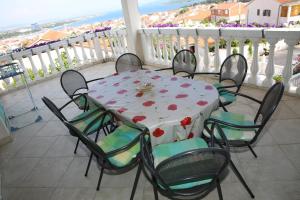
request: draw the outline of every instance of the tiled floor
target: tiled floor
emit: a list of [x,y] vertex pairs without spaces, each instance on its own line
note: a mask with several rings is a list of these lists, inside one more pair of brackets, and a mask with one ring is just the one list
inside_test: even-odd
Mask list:
[[[14,141],[0,149],[0,166],[2,177],[2,191],[5,199],[12,200],[110,200],[129,199],[136,169],[124,175],[116,176],[104,175],[101,190],[97,193],[95,188],[99,172],[97,165],[93,161],[88,178],[83,175],[88,159],[88,150],[81,144],[76,155],[72,154],[76,139],[70,136],[66,128],[44,106],[40,99],[44,95],[61,105],[68,99],[61,89],[58,78],[52,80],[33,86],[32,91],[43,116],[43,121],[17,131],[13,133]],[[265,129],[255,148],[259,158],[255,159],[249,151],[236,151],[231,154],[238,168],[243,175],[255,194],[257,200],[300,200],[300,98],[284,96],[279,108]],[[225,200],[245,200],[250,198],[231,171],[223,182],[222,187]],[[5,96],[1,98],[9,112],[19,112],[29,107],[25,90],[21,90]],[[113,63],[108,63],[82,70],[83,74],[89,79],[104,76],[114,72]],[[237,102],[229,110],[254,115],[257,109],[257,105],[239,98]],[[143,177],[140,181],[135,199],[149,200],[154,198],[150,184]],[[265,91],[244,87],[242,92],[261,99]],[[65,114],[70,117],[78,112],[75,106],[67,109]],[[209,200],[218,199],[217,192],[213,191],[205,199]]]

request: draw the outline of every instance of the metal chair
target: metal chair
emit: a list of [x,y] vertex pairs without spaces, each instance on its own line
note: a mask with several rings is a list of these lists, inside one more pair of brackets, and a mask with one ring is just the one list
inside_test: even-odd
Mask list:
[[[90,134],[96,133],[95,141],[97,141],[99,136],[100,130],[102,129],[106,135],[107,134],[111,131],[107,128],[113,126],[112,122],[111,124],[109,118],[105,118],[104,125],[99,123],[99,118],[101,119],[102,115],[101,115],[104,111],[102,107],[100,107],[96,109],[87,111],[82,113],[70,120],[67,120],[65,116],[63,115],[62,110],[75,100],[76,102],[77,98],[87,98],[82,94],[69,101],[61,107],[59,108],[49,99],[46,97],[42,97],[42,100],[45,104],[53,113],[59,120],[63,122],[67,121],[71,124],[72,124],[76,127],[83,133],[87,135],[92,135]],[[78,139],[75,147],[74,154],[76,154],[79,143],[79,137]],[[73,129],[69,129],[69,131],[72,136],[77,137],[77,135],[71,130]],[[91,127],[90,124],[94,124]],[[94,122],[96,121],[97,123]]]
[[172,70],[174,75],[182,73],[185,74],[183,77],[194,78],[194,74],[196,70],[197,65],[197,61],[195,56],[193,52],[189,50],[185,49],[183,49],[176,54],[172,61],[172,67],[170,68],[166,68],[155,70],[157,71]]
[[[261,105],[260,106],[256,115],[254,119],[251,120],[247,115],[234,113],[229,112],[219,111],[212,113],[211,117],[205,121],[205,129],[203,132],[204,137],[208,138],[212,135],[215,135],[216,138],[220,138],[219,134],[226,136],[228,143],[229,147],[248,147],[256,159],[257,155],[251,146],[253,144],[254,144],[261,133],[266,124],[269,120],[276,109],[283,95],[284,89],[283,83],[276,83],[269,89],[262,101],[260,101],[252,97],[243,94],[232,92],[231,93],[251,100]],[[232,161],[229,162],[233,170],[249,193],[253,198],[255,197],[240,174]],[[222,142],[217,142],[222,146]],[[217,124],[218,129],[214,128]]]
[[222,174],[228,165],[230,158],[229,150],[225,148],[221,148],[215,147],[213,139],[207,144],[202,138],[195,138],[168,144],[162,144],[151,148],[151,144],[145,140],[145,137],[141,137],[141,143],[142,147],[141,154],[142,161],[141,165],[145,176],[152,185],[154,190],[155,200],[158,200],[158,192],[163,195],[171,199],[182,200],[187,199],[191,200],[200,199],[204,197],[215,188],[217,188],[219,199],[223,199],[220,181],[221,174]]
[[[74,125],[66,121],[65,122],[66,126],[81,140],[91,152],[88,165],[85,176],[87,176],[91,162],[93,156],[95,156],[98,164],[101,169],[99,179],[97,185],[97,190],[99,190],[102,178],[104,172],[112,175],[116,175],[125,173],[129,171],[135,167],[139,163],[140,159],[140,136],[144,135],[144,131],[135,126],[135,125],[120,121],[120,119],[110,111],[105,111],[101,116],[98,121],[101,121],[101,125],[104,126],[104,119],[108,116],[115,121],[118,125],[110,134],[104,137],[97,143],[92,140],[85,135],[87,134],[82,134]],[[131,199],[133,199],[137,185],[136,180],[132,190]],[[136,174],[140,173],[141,169],[139,168]],[[90,126],[94,126],[91,123]]]
[[[86,92],[88,91],[88,83],[99,80],[104,79],[102,78],[95,79],[88,81],[87,81],[83,75],[79,72],[75,70],[68,70],[64,72],[63,72],[61,76],[60,81],[62,87],[64,91],[73,101],[78,107],[79,109],[84,110],[88,110],[94,108],[92,107],[97,107],[93,101],[91,100]],[[80,98],[76,98],[76,97],[80,96]]]
[[[236,95],[230,93],[228,89],[234,89],[235,92],[239,92],[240,89],[244,81],[247,74],[248,66],[246,58],[241,54],[233,54],[229,56],[228,56],[221,65],[220,72],[217,73],[205,72],[196,73],[195,75],[218,75],[219,77],[219,82],[214,84],[214,86],[218,89],[220,97],[220,106],[226,111],[228,110],[224,107],[236,101]],[[229,84],[225,85],[224,86],[224,81],[230,82]]]
[[121,73],[126,71],[135,70],[139,70],[143,69],[142,66],[142,62],[138,56],[134,54],[130,53],[126,53],[124,54],[123,54],[119,57],[118,58],[115,64],[115,69],[117,73]]

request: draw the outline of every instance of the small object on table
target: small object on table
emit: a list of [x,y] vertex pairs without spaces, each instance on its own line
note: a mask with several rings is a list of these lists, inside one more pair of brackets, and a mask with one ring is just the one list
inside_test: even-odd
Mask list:
[[13,126],[10,122],[10,129],[12,132],[24,127],[28,126],[32,124],[42,120],[42,118],[39,114],[38,109],[33,98],[32,94],[30,90],[27,82],[26,77],[23,70],[21,69],[17,63],[7,63],[9,64],[0,65],[0,80],[4,80],[5,79],[14,77],[20,75],[22,76],[27,90],[29,96],[33,106],[33,108],[26,112],[15,115],[9,116],[7,117],[10,121],[18,117],[22,116],[31,112],[36,112],[37,116],[35,120],[32,122],[30,122],[18,127],[17,126]]
[[139,87],[137,87],[137,90],[140,92],[147,92],[151,91],[154,86],[152,83],[148,82],[149,83],[146,83],[143,85]]

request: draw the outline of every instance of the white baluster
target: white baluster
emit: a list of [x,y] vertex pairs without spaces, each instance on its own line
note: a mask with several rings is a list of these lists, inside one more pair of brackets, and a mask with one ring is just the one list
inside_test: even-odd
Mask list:
[[194,36],[194,40],[195,44],[194,49],[195,47],[195,55],[197,63],[197,67],[196,71],[200,72],[201,71],[200,66],[200,61],[199,46],[199,38],[198,36]]
[[106,36],[102,38],[101,36],[101,38],[104,49],[105,56],[106,60],[109,56],[108,49],[107,45],[108,41],[108,40]]
[[208,37],[205,37],[203,38],[204,42],[204,71],[207,72],[209,71],[209,63],[210,65],[209,60],[209,56],[208,41]]
[[233,39],[231,38],[226,39],[227,42],[226,43],[226,57],[230,56],[231,54],[231,44]]
[[157,38],[157,50],[158,60],[161,65],[162,63],[162,54],[160,46],[160,36],[158,33]]
[[167,65],[168,65],[168,53],[167,49],[166,38],[167,36],[166,35],[162,35],[163,41],[163,52],[164,64]]
[[243,38],[242,37],[239,41],[239,53],[243,55],[244,55],[244,47],[245,39]]
[[87,42],[88,42],[90,54],[91,60],[94,61],[95,60],[95,56],[94,51],[92,47],[92,40],[88,40]]
[[95,49],[96,55],[98,60],[103,60],[103,55],[101,47],[99,40],[100,39],[96,36],[94,37],[93,38],[93,42]]
[[175,51],[174,46],[175,48],[175,43],[173,39],[174,39],[172,34],[170,37],[171,41],[170,52],[170,61],[171,63],[175,55]]
[[76,44],[71,44],[71,46],[73,50],[75,57],[75,58],[79,64],[81,61],[78,54],[76,46]]
[[73,64],[72,60],[68,51],[68,47],[67,46],[63,46],[64,50],[65,54],[66,52],[67,60],[70,68]]
[[50,66],[49,66],[51,71],[53,71],[53,68],[54,70],[56,66],[55,65],[50,51],[51,51],[49,47],[49,50],[46,51],[47,54],[50,62]]
[[269,49],[270,47],[269,54],[268,63],[266,67],[265,73],[266,77],[263,83],[263,85],[268,87],[272,85],[273,84],[273,80],[272,79],[275,71],[274,60],[274,53],[276,45],[276,43],[279,41],[276,39],[267,39],[270,45]]
[[182,49],[181,44],[181,37],[179,32],[178,31],[177,40],[177,52],[178,52]]
[[184,37],[185,39],[185,49],[189,49],[189,43],[188,39],[189,41],[189,36],[188,35]]
[[259,39],[254,39],[252,40],[253,42],[253,49],[254,47],[253,54],[253,58],[251,66],[251,75],[249,79],[249,82],[255,84],[257,84],[257,76],[259,64],[258,61],[258,53]]
[[283,77],[285,86],[288,92],[290,85],[289,80],[291,79],[292,75],[292,63],[294,48],[295,45],[297,44],[298,40],[293,40],[285,39],[286,44],[287,42],[288,47],[288,51],[286,59],[286,64],[283,71]]
[[34,75],[36,75],[38,70],[37,69],[37,68],[32,58],[32,55],[29,55],[28,57],[32,67],[32,72],[33,70]]
[[59,51],[59,47],[55,47],[55,51],[58,57],[59,58],[57,58],[61,68],[65,67],[64,66],[63,59],[62,61],[61,55]]
[[153,62],[156,63],[157,61],[157,59],[155,49],[154,38],[154,34],[151,34],[150,37],[151,50],[151,54],[153,58]]
[[86,62],[87,62],[88,59],[86,54],[84,45],[82,41],[79,42],[80,44],[82,55],[84,64]]
[[36,54],[38,55],[41,65],[43,72],[47,74],[48,71],[43,59],[41,53]]
[[215,41],[215,51],[214,62],[215,72],[220,72],[220,56],[219,47],[220,39],[219,37],[214,39]]

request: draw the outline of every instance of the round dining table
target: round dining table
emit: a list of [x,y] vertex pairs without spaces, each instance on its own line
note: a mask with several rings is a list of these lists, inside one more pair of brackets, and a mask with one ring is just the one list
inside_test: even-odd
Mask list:
[[[136,71],[129,71],[107,77],[101,80],[94,82],[90,86],[88,93],[91,98],[97,103],[112,111],[123,118],[142,127],[146,127],[149,131],[151,139],[151,144],[154,146],[160,144],[174,142],[199,136],[203,129],[205,120],[210,116],[211,112],[218,108],[219,100],[219,95],[217,89],[212,85],[200,80],[196,80],[175,76],[166,75],[152,70],[140,70]],[[146,84],[153,86],[148,90],[142,90]]]

